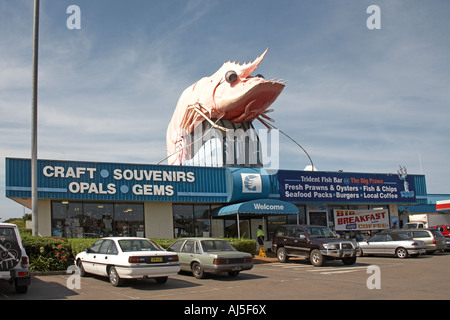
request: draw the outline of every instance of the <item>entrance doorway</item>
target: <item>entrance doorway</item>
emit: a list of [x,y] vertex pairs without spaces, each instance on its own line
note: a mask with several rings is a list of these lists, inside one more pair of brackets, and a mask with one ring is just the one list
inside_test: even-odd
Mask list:
[[327,216],[328,216],[326,211],[309,211],[308,214],[309,225],[315,225],[324,226],[328,227],[328,221]]

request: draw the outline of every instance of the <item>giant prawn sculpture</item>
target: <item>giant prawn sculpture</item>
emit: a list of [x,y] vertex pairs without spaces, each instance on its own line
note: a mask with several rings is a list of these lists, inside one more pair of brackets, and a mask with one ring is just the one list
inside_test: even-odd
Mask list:
[[226,128],[217,125],[217,120],[223,119],[235,123],[251,122],[255,119],[259,120],[269,129],[274,127],[266,121],[274,121],[266,114],[274,110],[268,108],[276,99],[284,88],[284,82],[273,80],[266,81],[262,75],[251,76],[263,59],[269,49],[266,49],[264,53],[252,62],[243,64],[228,61],[218,71],[209,77],[204,77],[183,91],[180,97],[173,115],[168,127],[166,138],[168,158],[168,163],[172,165],[181,165],[186,154],[184,150],[187,148],[186,136],[193,132],[195,128],[204,121],[208,121],[213,127],[226,131]]

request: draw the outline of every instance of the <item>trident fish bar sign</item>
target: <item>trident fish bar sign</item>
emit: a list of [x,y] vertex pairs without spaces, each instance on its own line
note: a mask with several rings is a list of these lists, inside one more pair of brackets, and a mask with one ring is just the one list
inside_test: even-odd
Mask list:
[[288,171],[280,170],[278,176],[281,200],[297,202],[346,203],[396,203],[415,202],[416,198],[414,178],[405,173],[399,174],[378,174],[354,173],[307,171]]

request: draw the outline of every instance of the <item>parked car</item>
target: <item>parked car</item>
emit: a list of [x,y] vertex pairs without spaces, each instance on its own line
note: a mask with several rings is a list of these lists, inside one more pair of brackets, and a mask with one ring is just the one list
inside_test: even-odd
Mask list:
[[175,275],[179,272],[180,268],[178,256],[173,253],[165,251],[159,246],[153,242],[145,238],[131,237],[111,237],[97,240],[90,248],[80,253],[76,256],[75,263],[79,267],[81,276],[85,276],[87,273],[104,276],[108,276],[110,283],[114,286],[118,286],[122,285],[124,279],[141,279],[154,278],[158,284],[162,284],[166,282],[169,276]]
[[29,259],[23,246],[21,237],[18,228],[15,224],[4,223],[0,223],[0,279],[9,281],[10,284],[14,284],[17,293],[26,293],[29,285],[30,285],[30,280]]
[[442,234],[436,229],[429,228],[427,229],[419,229],[407,230],[407,234],[415,240],[420,240],[425,242],[426,246],[426,250],[427,254],[431,254],[438,251],[446,250],[446,243],[445,239]]
[[436,229],[441,232],[443,236],[449,236],[450,234],[450,225],[439,225],[437,226],[431,226],[430,228]]
[[174,242],[167,250],[178,254],[180,263],[181,270],[186,271],[191,271],[195,278],[201,279],[208,273],[214,274],[227,272],[229,276],[236,277],[242,270],[249,270],[253,268],[253,259],[251,253],[242,252],[238,251],[229,243],[226,240],[213,238],[183,238]]
[[446,236],[443,237],[445,238],[447,247],[446,246],[446,251],[450,251],[450,235]]
[[328,228],[323,226],[307,225],[284,225],[277,228],[272,241],[272,251],[276,252],[277,257],[280,262],[286,262],[291,257],[306,257],[315,266],[321,266],[325,264],[327,260],[342,260],[344,264],[349,265],[356,263],[359,247],[355,241],[341,239],[333,232]]
[[426,244],[422,241],[414,240],[408,235],[406,230],[386,230],[374,235],[366,240],[358,242],[361,249],[361,255],[393,255],[399,258],[406,258],[409,256],[416,256],[426,253]]

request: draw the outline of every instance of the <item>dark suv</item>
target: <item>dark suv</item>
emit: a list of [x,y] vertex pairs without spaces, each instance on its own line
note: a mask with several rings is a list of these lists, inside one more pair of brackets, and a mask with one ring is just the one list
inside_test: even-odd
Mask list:
[[326,260],[342,260],[344,264],[351,265],[355,263],[357,254],[360,249],[357,243],[350,240],[341,239],[327,227],[312,225],[281,225],[276,231],[272,241],[272,250],[276,253],[277,257],[280,262],[286,262],[290,256],[297,257],[306,257],[315,266],[321,266],[325,264]]

